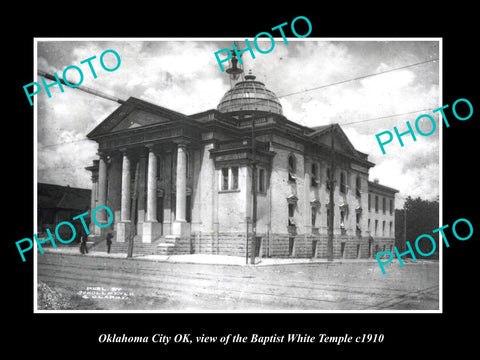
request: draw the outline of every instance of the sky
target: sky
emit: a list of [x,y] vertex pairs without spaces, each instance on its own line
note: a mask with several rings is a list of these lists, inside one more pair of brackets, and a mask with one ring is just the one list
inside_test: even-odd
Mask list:
[[[276,37],[274,49],[266,55],[254,50],[255,59],[247,51],[243,56],[245,73],[252,69],[254,75],[279,97],[285,116],[290,120],[306,126],[317,126],[338,122],[356,149],[369,155],[368,159],[377,165],[370,169],[370,180],[378,178],[380,183],[398,190],[396,208],[402,208],[404,197],[411,196],[434,201],[439,196],[439,136],[443,121],[431,111],[441,106],[439,75],[441,58],[439,41],[435,39],[371,40],[328,40],[318,38],[288,39],[288,44]],[[84,76],[82,85],[124,100],[135,97],[188,115],[216,108],[221,98],[234,84],[218,66],[214,53],[219,50],[232,47],[233,39],[160,39],[107,39],[103,42],[96,39],[37,39],[37,69],[61,76],[66,66],[75,65],[82,69]],[[91,188],[90,172],[84,169],[97,157],[97,145],[85,136],[121,104],[65,86],[63,94],[57,86],[52,86],[50,99],[44,90],[35,96],[37,115],[37,181],[83,188]],[[401,131],[407,131],[406,120],[414,126],[416,118],[423,114],[430,114],[436,121],[436,130],[430,137],[416,134],[417,142],[409,135],[403,136],[404,148],[396,139],[385,147],[386,155],[382,153],[374,135],[387,130],[393,132],[394,125]],[[109,72],[102,68],[99,61],[100,55],[108,49],[116,50],[122,61],[117,70]],[[117,60],[110,52],[103,57],[107,67],[114,68]],[[426,118],[419,121],[419,127],[427,134],[433,126]],[[425,61],[429,62],[369,77],[365,76]],[[79,63],[95,55],[91,62],[98,77],[94,79],[87,63]],[[67,75],[70,82],[79,81],[76,70],[70,70]],[[259,47],[265,51],[272,44],[259,41]],[[245,39],[236,39],[241,47]],[[38,76],[34,81],[42,82]]]

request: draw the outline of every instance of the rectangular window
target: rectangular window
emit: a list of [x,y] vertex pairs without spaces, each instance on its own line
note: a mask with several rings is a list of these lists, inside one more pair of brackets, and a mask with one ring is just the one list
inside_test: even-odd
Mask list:
[[297,181],[296,180],[296,160],[293,154],[289,156],[288,161],[288,181],[293,182]]
[[312,206],[311,209],[311,219],[312,227],[315,227],[316,222],[316,218],[317,208],[316,206]]
[[238,189],[238,167],[232,167],[231,170],[232,176],[232,180],[231,189]]
[[291,226],[295,226],[294,216],[295,210],[295,204],[288,204],[288,225]]
[[360,225],[361,221],[361,214],[362,213],[358,212],[356,214],[356,228],[359,232],[361,229]]
[[189,194],[186,198],[186,222],[190,223],[191,221],[191,197]]
[[345,229],[345,213],[342,209],[340,212],[340,225],[341,229]]
[[389,231],[389,235],[390,237],[394,236],[392,234],[393,227],[393,223],[394,222],[390,221],[389,226],[390,226]]
[[386,199],[387,198],[383,197],[382,202],[382,208],[384,215],[386,212]]
[[371,209],[371,194],[368,194],[368,211],[372,210]]
[[374,233],[375,237],[377,235],[378,221],[379,220],[375,220],[375,224]]
[[344,172],[340,172],[340,192],[345,194],[347,192],[346,179],[346,174]]
[[368,229],[369,233],[371,229],[371,221],[372,220],[368,219]]
[[394,214],[393,213],[393,199],[390,199],[390,215]]
[[359,197],[361,196],[361,180],[360,176],[357,176],[356,179],[356,196]]
[[222,182],[221,189],[224,190],[228,190],[229,188],[229,169],[227,168],[222,168],[221,170],[222,178]]
[[191,156],[190,152],[187,151],[186,154],[186,162],[187,178],[193,177],[192,176],[192,172],[193,162],[191,160]]
[[258,191],[262,193],[265,192],[265,169],[259,169],[258,184]]
[[156,178],[160,180],[163,172],[161,168],[163,164],[161,161],[161,157],[157,155],[154,156],[156,156],[157,166],[156,170],[157,170],[156,174]]
[[327,183],[326,186],[327,190],[330,190],[330,184],[332,179],[331,178],[331,170],[332,169],[328,168],[326,170]]
[[383,221],[382,224],[382,236],[385,236],[385,233],[386,221]]
[[375,212],[379,213],[378,212],[379,200],[377,195],[376,197],[375,195]]
[[311,168],[311,185],[312,187],[316,187],[320,184],[318,172],[318,167],[317,163],[312,163]]

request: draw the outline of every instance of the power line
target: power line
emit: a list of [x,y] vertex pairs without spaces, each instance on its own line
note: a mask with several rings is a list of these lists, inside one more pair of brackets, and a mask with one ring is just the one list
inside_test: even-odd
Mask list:
[[[312,88],[286,94],[276,97],[282,98],[316,90],[353,81],[375,76],[423,64],[439,60],[438,58],[432,59],[387,70],[375,73],[365,75],[349,79]],[[411,114],[413,113],[432,110],[430,109],[423,109],[405,113],[389,115],[375,118],[366,119],[358,121],[340,124],[341,126],[347,125],[392,117]],[[84,87],[82,88],[78,87],[78,89],[94,95],[106,98],[106,99],[118,102],[122,104],[124,101],[102,93],[99,91]],[[75,141],[55,144],[42,145],[43,148],[84,141],[88,141],[88,139],[84,139]],[[39,70],[37,75],[43,76],[52,80],[56,80],[51,75]],[[264,100],[259,100],[248,105],[253,105],[256,103],[262,102]],[[245,81],[244,77],[242,71],[242,81]]]
[[49,147],[58,146],[65,144],[70,144],[79,142],[92,141],[89,139],[82,139],[78,140],[66,142],[51,144],[49,144],[45,145],[41,144],[39,145],[43,148]]
[[308,89],[303,90],[282,95],[276,97],[281,98],[298,94],[302,93],[316,90],[328,87],[345,83],[362,79],[383,74],[403,69],[424,64],[427,63],[439,60],[440,59],[436,58],[412,64],[407,65],[400,67],[387,70],[375,73],[365,75],[350,79],[344,80],[337,82],[324,85]]
[[403,113],[395,114],[384,116],[373,118],[366,119],[352,122],[344,123],[340,123],[338,124],[342,126],[347,125],[361,123],[370,121],[382,119],[399,116],[411,114],[425,111],[429,111],[432,109],[420,109],[422,110],[417,110]]
[[[439,58],[431,59],[415,63],[406,65],[399,67],[386,70],[375,73],[368,74],[349,79],[344,80],[336,82],[315,87],[298,91],[293,92],[278,96],[274,96],[270,95],[271,96],[268,100],[273,100],[295,95],[299,94],[313,91],[325,88],[336,85],[338,85],[362,79],[400,70],[407,68],[416,66],[432,62],[439,60]],[[251,106],[262,102],[266,99],[261,99],[249,103],[248,106]],[[242,75],[242,81],[246,81],[243,78],[243,72]]]

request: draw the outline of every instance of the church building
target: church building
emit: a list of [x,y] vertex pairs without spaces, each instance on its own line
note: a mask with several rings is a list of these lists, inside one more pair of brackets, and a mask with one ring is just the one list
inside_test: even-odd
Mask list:
[[[278,97],[253,75],[248,74],[225,94],[216,108],[189,116],[136,98],[130,97],[86,136],[98,143],[98,159],[86,169],[92,172],[91,208],[106,204],[112,211],[115,219],[109,228],[101,228],[91,222],[90,235],[97,243],[108,231],[114,234],[112,251],[123,251],[129,240],[133,238],[135,249],[154,254],[189,254],[194,253],[245,256],[247,242],[252,233],[253,194],[256,190],[256,257],[327,257],[328,225],[330,214],[330,178],[334,179],[333,258],[368,258],[385,249],[391,250],[394,244],[394,206],[396,190],[368,180],[369,169],[374,166],[366,154],[356,150],[338,124],[309,128],[285,118]],[[102,210],[95,216],[99,222],[107,223],[107,213]],[[252,167],[256,172],[256,182],[252,184]]]

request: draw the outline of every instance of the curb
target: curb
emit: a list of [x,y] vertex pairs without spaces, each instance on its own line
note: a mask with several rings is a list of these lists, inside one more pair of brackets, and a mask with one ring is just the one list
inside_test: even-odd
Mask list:
[[[44,253],[55,254],[59,254],[73,256],[86,256],[104,258],[147,261],[160,262],[175,263],[215,265],[244,266],[253,266],[249,263],[247,264],[244,257],[221,255],[194,254],[186,255],[133,255],[132,258],[127,258],[125,253],[111,253],[91,251],[87,254],[81,254],[78,248],[69,247],[64,249],[58,248],[44,248]],[[304,265],[314,265],[318,264],[335,265],[346,263],[352,264],[355,263],[376,263],[376,259],[334,259],[332,262],[322,258],[261,258],[255,262],[254,266]],[[37,254],[41,255],[38,250]]]

